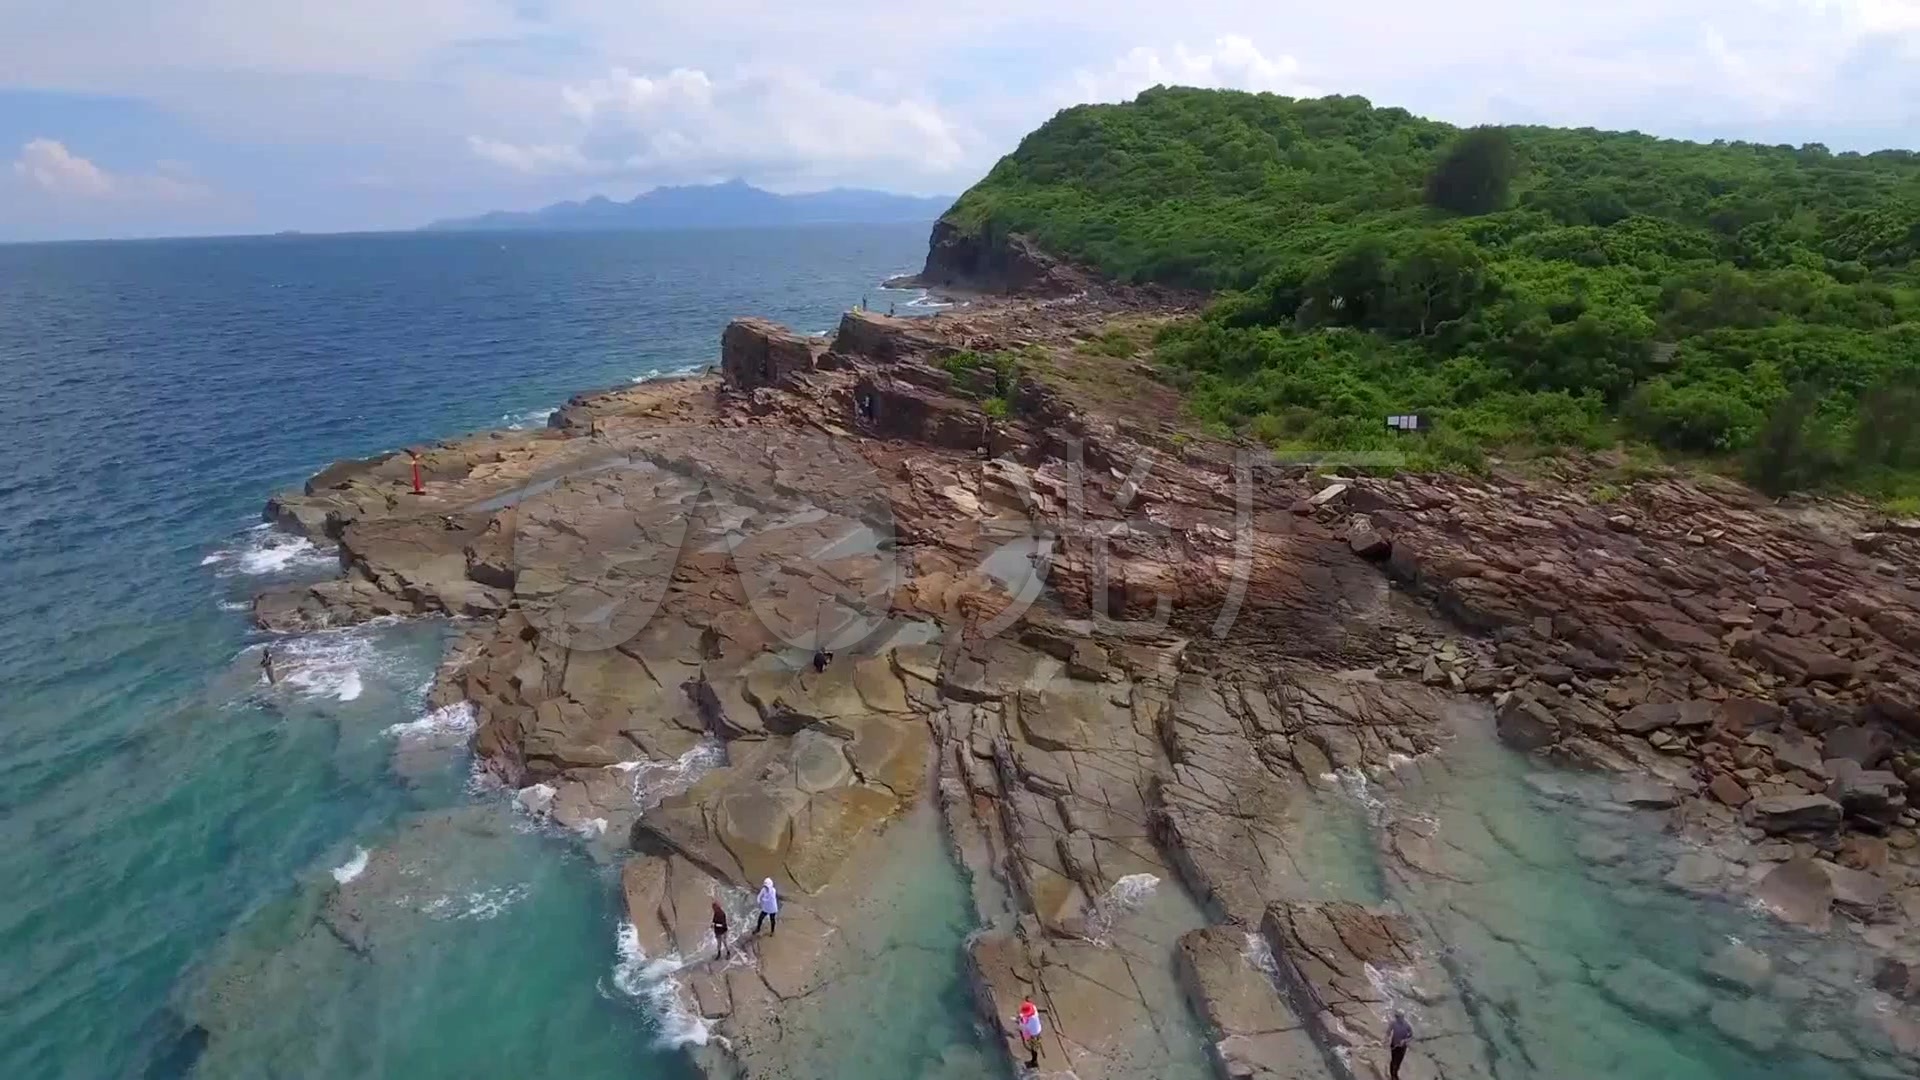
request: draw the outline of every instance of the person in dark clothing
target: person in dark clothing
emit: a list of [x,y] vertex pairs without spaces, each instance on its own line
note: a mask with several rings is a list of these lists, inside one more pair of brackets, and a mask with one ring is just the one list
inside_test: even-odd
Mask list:
[[812,659],[812,665],[816,673],[823,673],[826,668],[832,660],[832,653],[821,650],[816,650]]
[[1403,1012],[1394,1011],[1388,1031],[1388,1039],[1390,1051],[1389,1076],[1391,1080],[1399,1080],[1401,1066],[1414,1033]]
[[269,685],[277,685],[277,674],[275,669],[272,651],[270,646],[262,649],[261,666],[264,675]]
[[729,956],[730,948],[728,939],[729,923],[726,912],[716,899],[712,903],[711,912],[712,926],[717,944],[716,959],[723,959]]

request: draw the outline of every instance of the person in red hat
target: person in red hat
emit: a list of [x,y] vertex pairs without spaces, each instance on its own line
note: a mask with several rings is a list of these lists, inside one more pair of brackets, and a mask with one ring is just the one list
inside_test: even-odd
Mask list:
[[1028,1069],[1038,1069],[1041,1044],[1042,1024],[1038,1010],[1030,996],[1024,998],[1019,1008],[1017,1021],[1023,1047],[1029,1054]]

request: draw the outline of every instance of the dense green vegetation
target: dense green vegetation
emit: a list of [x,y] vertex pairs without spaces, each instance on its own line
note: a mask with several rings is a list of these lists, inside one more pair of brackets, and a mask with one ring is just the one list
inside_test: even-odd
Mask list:
[[[1157,88],[1124,105],[1070,108],[1036,131],[947,213],[974,234],[1030,233],[1044,246],[1129,281],[1158,281],[1220,292],[1204,316],[1162,332],[1153,350],[1205,419],[1289,448],[1417,448],[1422,458],[1471,469],[1488,449],[1607,445],[1628,437],[1680,453],[1741,461],[1756,482],[1774,491],[1844,483],[1888,496],[1920,490],[1920,153],[1831,154],[1826,148],[1686,143],[1633,134],[1527,127],[1462,130],[1351,97],[1301,101],[1266,94]],[[1418,411],[1435,424],[1426,436],[1395,436],[1383,418]],[[1090,343],[1086,351],[1122,356],[1119,341]]]

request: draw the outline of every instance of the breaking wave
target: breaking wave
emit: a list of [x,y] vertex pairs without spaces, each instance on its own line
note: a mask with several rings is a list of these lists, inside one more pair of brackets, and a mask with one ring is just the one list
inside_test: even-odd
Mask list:
[[487,920],[496,917],[526,895],[529,889],[523,883],[477,890],[463,894],[439,896],[423,905],[420,910],[430,917],[452,920]]
[[398,658],[379,649],[373,633],[364,626],[351,629],[320,632],[275,643],[271,646],[281,683],[310,698],[329,698],[343,702],[355,701],[364,693],[363,672],[384,673],[394,669]]
[[624,920],[619,925],[616,942],[617,960],[612,973],[612,984],[618,992],[647,1006],[659,1025],[659,1044],[666,1049],[705,1045],[714,1038],[711,1027],[695,1010],[685,989],[674,977],[685,965],[679,957],[673,954],[657,959],[649,959],[641,946],[637,930],[632,922]]
[[415,720],[391,725],[385,729],[387,735],[400,739],[417,740],[470,735],[477,727],[477,716],[471,703],[463,701],[431,710]]
[[202,558],[200,565],[219,568],[218,572],[260,576],[278,575],[329,568],[337,564],[338,556],[334,549],[321,547],[309,539],[276,531],[264,523],[248,530],[238,544],[211,552]]
[[336,882],[343,885],[355,880],[366,870],[370,855],[367,848],[357,847],[353,856],[346,862],[332,869],[331,874]]

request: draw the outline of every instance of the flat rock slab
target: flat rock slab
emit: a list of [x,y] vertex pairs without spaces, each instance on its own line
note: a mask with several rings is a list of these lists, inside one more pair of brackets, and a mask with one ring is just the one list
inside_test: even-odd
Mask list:
[[1325,1056],[1276,985],[1273,958],[1261,937],[1228,927],[1210,927],[1183,935],[1176,950],[1181,979],[1191,1005],[1210,1027],[1214,1062],[1222,1080],[1336,1080]]

